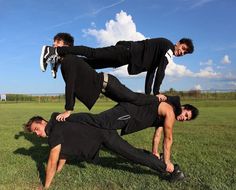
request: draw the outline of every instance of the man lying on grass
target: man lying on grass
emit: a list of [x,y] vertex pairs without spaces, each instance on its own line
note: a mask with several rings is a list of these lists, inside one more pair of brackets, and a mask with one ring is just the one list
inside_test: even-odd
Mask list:
[[[175,116],[172,105],[162,101],[158,107],[158,112],[154,112],[155,116],[155,126],[159,126],[158,122],[159,118],[163,118],[164,126],[164,162],[158,159],[155,155],[134,147],[120,137],[115,129],[117,128],[122,129],[123,133],[125,134],[144,129],[147,125],[152,126],[151,119],[153,114],[149,117],[146,115],[153,111],[153,104],[147,105],[146,108],[150,107],[142,113],[140,107],[127,103],[121,103],[110,109],[99,114],[80,113],[71,115],[65,122],[60,122],[55,119],[59,113],[53,113],[49,122],[39,116],[32,117],[24,126],[27,131],[35,133],[39,137],[48,137],[48,142],[51,149],[49,156],[46,172],[45,188],[49,187],[56,172],[61,170],[67,159],[71,156],[75,156],[81,160],[90,161],[95,161],[98,157],[99,151],[102,146],[114,152],[135,163],[143,165],[157,171],[159,174],[164,175],[170,180],[180,180],[184,178],[183,173],[170,162],[170,152],[172,141],[172,130],[175,119]],[[189,110],[183,107],[182,111],[177,120],[182,121],[193,119],[197,116],[198,110],[193,107]],[[136,118],[132,114],[134,113],[138,114]],[[145,124],[144,118],[149,121]],[[130,114],[127,110],[133,110]],[[139,124],[137,119],[141,119]],[[142,124],[146,125],[143,128]]]

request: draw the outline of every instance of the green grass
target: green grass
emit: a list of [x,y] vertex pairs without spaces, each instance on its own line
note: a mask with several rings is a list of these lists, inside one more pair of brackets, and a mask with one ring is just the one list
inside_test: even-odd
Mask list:
[[[108,151],[104,150],[100,152],[101,161],[99,165],[95,165],[84,162],[80,163],[72,162],[66,165],[60,174],[55,176],[51,189],[93,189],[97,190],[112,189],[188,189],[223,189],[236,189],[236,101],[225,100],[221,101],[206,100],[196,101],[189,102],[199,107],[200,111],[199,118],[192,122],[176,123],[174,130],[174,142],[172,152],[172,157],[173,161],[179,164],[187,177],[183,182],[171,183],[161,180],[152,169],[134,164]],[[43,172],[46,165],[49,150],[45,140],[39,139],[33,135],[22,133],[22,123],[26,122],[28,118],[34,115],[41,115],[48,119],[53,111],[63,112],[63,103],[0,103],[0,132],[1,136],[0,157],[0,189],[36,189],[40,182],[40,178],[44,178],[45,173]],[[136,147],[143,148],[151,150],[151,140],[154,129],[150,128],[143,131],[123,137]],[[111,102],[100,102],[93,108],[92,112],[99,112],[108,109],[115,104]],[[77,102],[75,111],[88,111],[85,107]]]

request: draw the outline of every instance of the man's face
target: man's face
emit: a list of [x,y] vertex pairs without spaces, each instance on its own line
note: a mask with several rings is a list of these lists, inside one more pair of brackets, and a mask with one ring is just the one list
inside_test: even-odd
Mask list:
[[186,44],[182,43],[182,45],[179,41],[175,46],[175,48],[174,55],[178,57],[181,56],[182,56],[188,53],[188,46]]
[[46,122],[41,121],[41,123],[39,123],[33,122],[31,125],[31,131],[37,135],[39,137],[46,137],[47,136],[44,129],[45,129],[46,124],[44,123]]
[[192,116],[192,112],[189,110],[183,109],[181,114],[177,116],[177,120],[179,121],[183,121],[190,120]]
[[53,44],[53,47],[59,47],[66,46],[63,40],[55,40]]

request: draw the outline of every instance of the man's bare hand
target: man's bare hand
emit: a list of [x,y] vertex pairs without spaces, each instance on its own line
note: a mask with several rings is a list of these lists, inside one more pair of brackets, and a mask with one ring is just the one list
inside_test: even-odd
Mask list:
[[37,190],[43,190],[44,189],[43,185],[39,185],[37,188]]
[[169,163],[166,163],[166,171],[170,173],[172,173],[174,170],[174,166],[171,162],[167,162]]
[[159,160],[160,158],[160,156],[158,152],[156,152],[152,154],[155,155]]
[[69,117],[71,113],[71,111],[66,111],[62,113],[57,116],[56,119],[58,121],[65,121],[67,117]]
[[166,96],[162,94],[159,94],[155,96],[158,98],[159,102],[162,102],[167,100],[167,97]]

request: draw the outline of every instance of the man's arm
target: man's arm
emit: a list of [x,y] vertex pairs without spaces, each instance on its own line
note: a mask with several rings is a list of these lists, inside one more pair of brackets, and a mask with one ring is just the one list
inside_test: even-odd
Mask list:
[[156,68],[152,68],[154,69],[149,69],[151,70],[147,71],[145,82],[145,94],[151,94],[151,92],[152,88],[151,90],[152,85],[155,72]]
[[62,69],[62,74],[65,84],[65,111],[62,113],[58,115],[56,119],[59,121],[65,121],[66,118],[69,117],[74,108],[75,102],[75,94],[74,90],[75,86],[76,75],[75,71],[76,72],[73,66],[73,63],[67,61],[67,59],[64,59],[62,62],[62,66],[61,71]]
[[153,87],[153,91],[154,95],[159,94],[160,88],[161,85],[165,75],[165,71],[168,64],[172,62],[173,62],[173,53],[171,49],[170,49],[164,54],[166,55],[163,55],[161,59],[157,70],[156,73],[155,79]]
[[160,159],[160,156],[158,150],[159,145],[161,138],[162,133],[163,131],[163,127],[159,127],[155,130],[152,143],[152,153]]
[[164,161],[167,166],[166,171],[171,172],[173,172],[174,168],[174,166],[171,162],[170,158],[171,156],[171,148],[173,140],[173,127],[175,120],[175,115],[172,107],[168,104],[164,102],[163,102],[159,104],[158,112],[159,116],[161,116],[165,117],[164,126],[164,136],[163,145]]
[[56,172],[57,166],[58,161],[60,152],[61,150],[61,144],[58,145],[51,149],[47,165],[46,172],[45,188],[47,189],[50,186],[54,176]]
[[66,163],[66,159],[60,159],[57,166],[57,172],[60,172],[65,164]]

